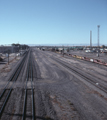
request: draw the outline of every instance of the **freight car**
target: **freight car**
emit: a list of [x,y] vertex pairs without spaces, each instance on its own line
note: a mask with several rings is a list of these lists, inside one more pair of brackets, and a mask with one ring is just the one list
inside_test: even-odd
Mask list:
[[81,59],[83,57],[79,56],[76,56],[76,58]]
[[0,56],[0,61],[2,61],[3,60]]

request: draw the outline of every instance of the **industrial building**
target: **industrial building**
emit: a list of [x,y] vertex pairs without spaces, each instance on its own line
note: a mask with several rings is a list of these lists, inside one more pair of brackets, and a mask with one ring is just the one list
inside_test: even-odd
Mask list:
[[7,52],[11,53],[14,53],[19,51],[19,47],[17,46],[0,46],[0,53],[9,53]]

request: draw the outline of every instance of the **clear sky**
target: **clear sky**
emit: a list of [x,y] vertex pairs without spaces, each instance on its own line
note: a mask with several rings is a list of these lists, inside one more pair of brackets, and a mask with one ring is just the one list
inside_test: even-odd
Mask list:
[[107,0],[0,0],[0,44],[9,44],[13,43],[28,44],[77,44],[89,44],[90,42],[90,30],[92,30],[92,40],[95,45],[97,42],[97,25],[100,25],[100,44],[107,44]]

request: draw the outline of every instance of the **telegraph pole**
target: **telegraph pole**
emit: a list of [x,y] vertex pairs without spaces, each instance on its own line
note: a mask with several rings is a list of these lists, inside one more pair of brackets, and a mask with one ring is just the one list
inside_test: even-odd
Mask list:
[[63,58],[64,56],[64,45],[63,47]]
[[8,66],[9,64],[9,49],[8,51]]

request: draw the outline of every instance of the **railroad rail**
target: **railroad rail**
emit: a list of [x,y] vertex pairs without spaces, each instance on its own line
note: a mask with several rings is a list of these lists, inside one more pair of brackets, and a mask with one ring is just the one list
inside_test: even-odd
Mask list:
[[[28,116],[29,115],[31,119],[32,117],[32,120],[35,120],[35,109],[34,105],[35,107],[34,102],[34,97],[33,82],[33,74],[32,59],[32,55],[30,54],[32,54],[30,50],[29,64],[28,62],[27,76],[26,79],[25,94],[24,100],[23,111],[22,120],[26,120],[26,119]],[[27,84],[30,80],[31,86],[30,85],[31,89],[28,88]]]
[[107,88],[104,86],[100,84],[101,85],[96,85],[96,81],[95,81],[92,79],[86,76],[80,72],[78,70],[71,67],[67,65],[62,61],[54,58],[53,56],[52,59],[59,63],[63,66],[70,70],[74,73],[78,75],[79,76],[92,84],[104,92],[107,93]]
[[[70,67],[71,66],[68,62],[67,64],[69,65],[66,65],[64,61],[56,59],[55,57],[51,56],[50,58],[55,61],[59,63],[63,66],[70,70],[74,73],[76,74],[87,81],[92,84],[96,87],[103,91],[103,92],[107,93],[107,87],[104,86],[100,84],[98,85],[96,85],[96,81],[94,79],[90,78],[82,73],[78,70],[73,67],[74,66]],[[43,53],[41,54],[45,56]]]
[[[98,81],[94,80],[97,78],[90,78],[89,75],[91,75],[91,77],[95,77],[96,76],[92,76],[91,74],[88,73],[87,75],[89,76],[84,75],[84,73],[80,72],[80,68],[79,70],[78,68],[74,66],[73,68],[73,66],[71,67],[69,66],[72,66],[68,63],[66,63],[70,65],[66,65],[65,62],[66,61],[59,60],[54,57],[51,57],[52,59],[58,62],[63,66],[67,68],[79,76],[92,84],[96,87],[103,91],[103,92],[107,93],[107,88],[105,84],[103,85],[98,83]],[[75,59],[75,57],[80,59],[79,56],[74,55],[71,57],[74,57]],[[43,55],[44,55],[44,54],[43,53]],[[88,58],[88,60],[89,60],[89,59]],[[90,61],[91,61],[91,60],[90,59]],[[76,68],[77,68],[77,69],[76,70]],[[99,78],[98,77],[98,79],[99,79]]]
[[[25,61],[28,54],[28,53],[27,51],[22,60],[12,75],[8,81],[2,92],[0,96],[0,119],[2,115],[2,114],[7,103],[12,91],[14,84],[16,81],[19,75]],[[13,82],[11,86],[10,84],[10,88],[9,85],[11,81]],[[9,88],[8,89],[8,87],[9,87]]]

